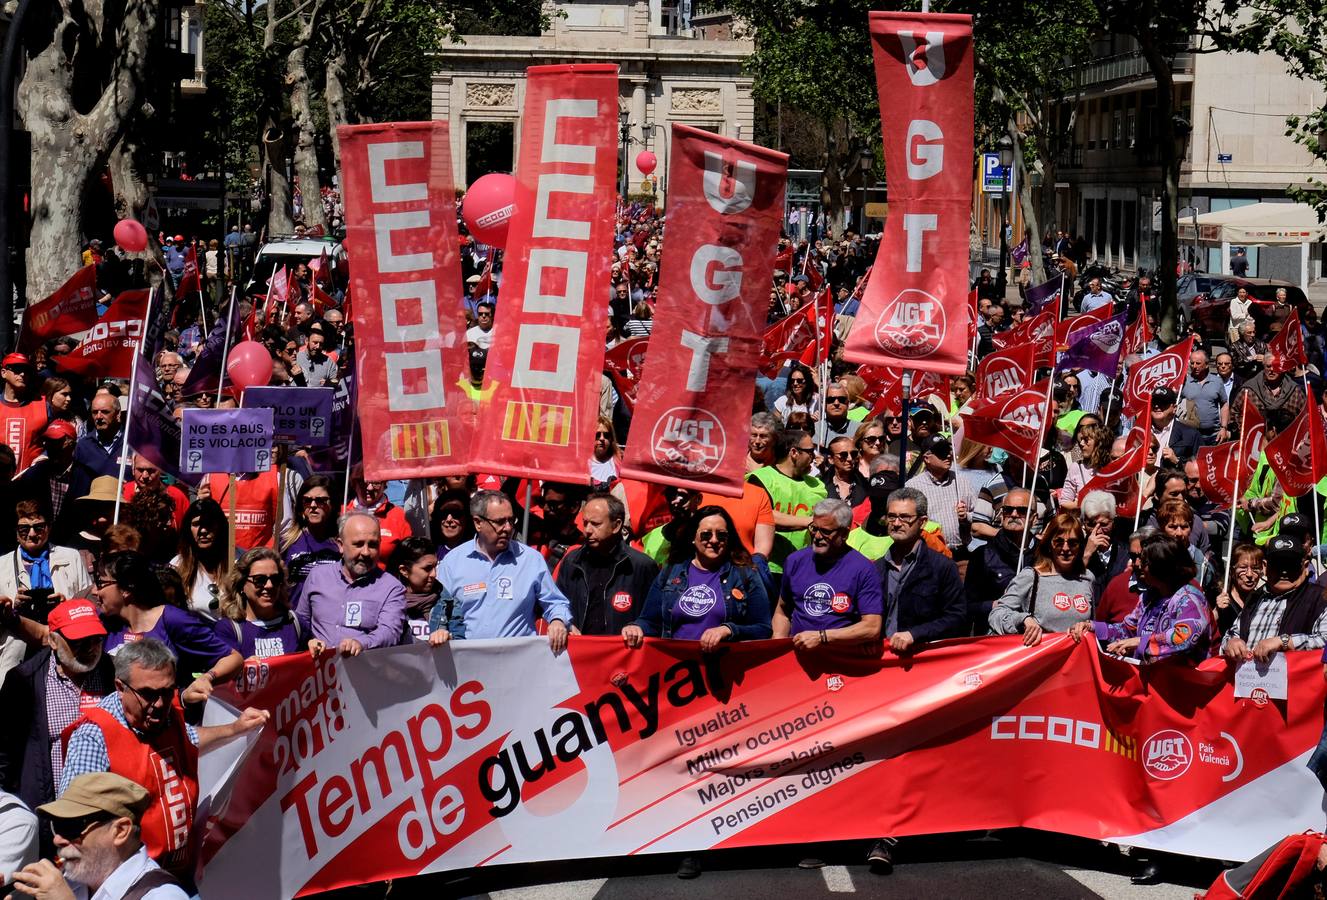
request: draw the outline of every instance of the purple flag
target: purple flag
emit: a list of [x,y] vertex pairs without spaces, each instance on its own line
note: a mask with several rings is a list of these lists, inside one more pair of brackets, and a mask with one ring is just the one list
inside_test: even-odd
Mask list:
[[241,329],[238,300],[232,299],[229,315],[217,317],[188,377],[180,392],[184,398],[200,393],[216,391],[219,387],[218,379],[224,370],[224,360],[226,352],[227,325],[232,342]]
[[1064,276],[1062,272],[1042,284],[1028,288],[1025,294],[1024,300],[1028,318],[1033,317],[1051,302],[1059,297],[1064,285]]
[[[331,416],[330,443],[327,447],[311,449],[308,454],[310,465],[314,472],[329,474],[348,472],[351,467],[362,460],[362,445],[359,439],[357,418],[355,414],[356,391],[355,376],[353,366],[338,383],[334,391]],[[353,444],[348,441],[353,427],[355,434]]]
[[1125,336],[1127,311],[1100,322],[1074,330],[1071,344],[1059,357],[1056,369],[1084,368],[1113,378],[1117,373]]
[[180,424],[174,417],[170,406],[159,389],[154,376],[156,355],[164,344],[164,335],[169,326],[171,315],[171,305],[163,301],[154,318],[151,313],[153,299],[160,296],[160,291],[155,291],[149,301],[149,323],[141,341],[130,402],[128,441],[130,447],[172,477],[191,485],[198,484],[199,477],[182,473],[179,466]]
[[1028,257],[1028,239],[1026,236],[1023,240],[1011,250],[1011,257],[1014,265],[1021,267]]

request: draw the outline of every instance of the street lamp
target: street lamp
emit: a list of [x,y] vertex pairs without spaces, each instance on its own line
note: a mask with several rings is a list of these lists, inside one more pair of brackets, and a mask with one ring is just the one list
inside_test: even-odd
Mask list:
[[996,283],[996,293],[1003,298],[1007,285],[1008,263],[1008,249],[1007,233],[1009,213],[1009,172],[1014,160],[1014,149],[1012,139],[1005,133],[997,143],[1004,179],[1001,189],[1000,264],[1000,268]]
[[633,125],[627,112],[621,112],[620,117],[620,140],[622,148],[621,161],[621,195],[624,204],[626,200],[628,187],[628,157],[631,140],[631,129]]
[[867,192],[870,185],[870,177],[874,164],[874,154],[870,146],[864,146],[860,152],[860,167],[862,186],[862,201],[860,225],[860,234],[865,236],[867,221],[866,209],[867,201]]

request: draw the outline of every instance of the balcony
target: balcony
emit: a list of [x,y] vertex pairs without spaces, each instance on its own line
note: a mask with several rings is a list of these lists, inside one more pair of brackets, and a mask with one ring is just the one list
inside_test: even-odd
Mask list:
[[[1137,80],[1152,79],[1151,70],[1146,60],[1139,50],[1096,59],[1072,66],[1068,71],[1069,90],[1080,91],[1120,85]],[[1174,48],[1173,65],[1175,75],[1193,75],[1193,55],[1185,44]]]

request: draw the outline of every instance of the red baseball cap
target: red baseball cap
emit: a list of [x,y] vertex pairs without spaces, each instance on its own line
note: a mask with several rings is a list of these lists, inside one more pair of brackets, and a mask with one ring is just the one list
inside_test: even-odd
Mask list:
[[49,612],[47,619],[48,627],[68,640],[76,640],[96,636],[105,636],[107,632],[100,620],[97,609],[90,601],[83,599],[74,599],[62,602]]
[[54,439],[73,438],[77,438],[77,429],[75,425],[67,420],[60,419],[56,419],[49,422],[49,423],[42,433],[44,438]]
[[29,357],[24,354],[15,352],[7,355],[0,362],[0,368],[5,367],[10,367],[31,366],[32,363]]

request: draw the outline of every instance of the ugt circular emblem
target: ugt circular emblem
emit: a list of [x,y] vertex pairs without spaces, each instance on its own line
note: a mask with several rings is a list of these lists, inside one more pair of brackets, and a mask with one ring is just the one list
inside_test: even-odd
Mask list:
[[874,332],[876,342],[883,351],[898,357],[915,359],[931,355],[941,347],[946,331],[946,319],[943,307],[937,298],[923,290],[908,287],[886,305],[877,321]]
[[702,475],[714,472],[726,453],[726,438],[722,424],[716,416],[704,409],[674,407],[661,416],[653,431],[650,446],[654,462],[665,470],[682,475]]

